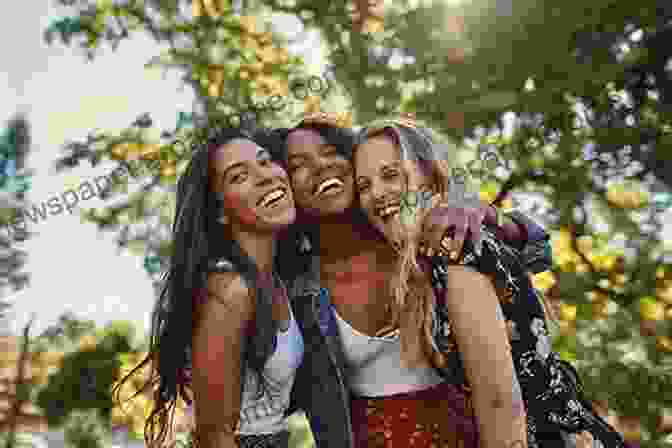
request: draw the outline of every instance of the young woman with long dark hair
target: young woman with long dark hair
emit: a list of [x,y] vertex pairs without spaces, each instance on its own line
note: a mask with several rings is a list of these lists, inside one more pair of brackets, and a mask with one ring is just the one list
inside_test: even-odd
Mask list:
[[154,407],[145,427],[145,441],[149,447],[163,446],[171,429],[173,415],[177,401],[194,402],[196,427],[193,435],[196,445],[203,448],[246,447],[287,447],[288,435],[285,415],[296,370],[303,356],[303,340],[289,302],[286,289],[277,272],[277,240],[279,234],[294,222],[296,212],[288,177],[282,166],[272,160],[267,147],[274,145],[269,133],[251,133],[238,129],[220,129],[194,151],[190,164],[178,182],[176,215],[173,226],[173,253],[164,286],[154,311],[149,352],[145,360],[117,385],[117,392],[136,371],[149,363],[152,374],[147,386],[154,386]]

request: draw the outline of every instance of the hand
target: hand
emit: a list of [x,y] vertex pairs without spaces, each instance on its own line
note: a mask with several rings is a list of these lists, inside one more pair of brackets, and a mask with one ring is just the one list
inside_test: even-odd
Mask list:
[[462,252],[465,239],[468,232],[477,255],[481,255],[482,245],[481,227],[484,221],[490,205],[482,201],[476,203],[463,204],[455,203],[451,204],[440,203],[429,211],[424,218],[419,253],[430,257],[436,254],[441,254],[445,256],[449,256],[451,260],[456,261]]

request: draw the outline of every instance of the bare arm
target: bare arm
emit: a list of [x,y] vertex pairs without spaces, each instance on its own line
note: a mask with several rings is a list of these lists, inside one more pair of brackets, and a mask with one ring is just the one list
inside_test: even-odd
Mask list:
[[505,323],[501,314],[499,302],[493,287],[487,277],[465,266],[448,266],[447,271],[447,284],[445,300],[465,368],[465,372],[472,388],[474,410],[477,416],[482,448],[523,448],[527,446],[526,416],[519,385],[515,373]]
[[241,396],[241,358],[246,326],[253,316],[253,303],[250,299],[249,292],[238,275],[233,273],[218,273],[209,275],[208,284],[208,300],[198,306],[192,341],[193,386],[195,402],[196,434],[201,448],[233,448],[238,446],[235,440],[235,430],[240,416]]

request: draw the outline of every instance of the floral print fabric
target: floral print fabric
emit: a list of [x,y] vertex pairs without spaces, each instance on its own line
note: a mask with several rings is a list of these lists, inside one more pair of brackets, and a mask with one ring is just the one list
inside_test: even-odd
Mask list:
[[[583,398],[578,376],[574,368],[552,351],[544,310],[527,274],[527,268],[521,264],[521,254],[500,242],[488,228],[483,227],[483,248],[481,256],[477,256],[469,242],[465,242],[465,249],[459,263],[476,269],[490,278],[498,295],[502,312],[508,328],[513,360],[527,411],[529,448],[552,446],[575,447],[576,434],[587,432],[596,440],[594,447],[614,448],[626,446],[619,434],[595,413],[587,400]],[[448,313],[440,298],[445,287],[445,267],[451,262],[445,257],[434,257],[432,264],[432,281],[437,297],[433,326],[434,342],[437,348],[448,356],[449,360],[446,367],[438,369],[450,383],[465,384],[464,371],[450,326]],[[558,444],[550,443],[557,440]]]
[[356,448],[478,448],[478,429],[469,393],[462,386],[444,383],[437,386],[419,391],[378,398],[356,398],[352,400],[351,409]]
[[271,434],[249,435],[240,436],[239,443],[240,448],[289,448],[289,432],[281,432],[279,433]]

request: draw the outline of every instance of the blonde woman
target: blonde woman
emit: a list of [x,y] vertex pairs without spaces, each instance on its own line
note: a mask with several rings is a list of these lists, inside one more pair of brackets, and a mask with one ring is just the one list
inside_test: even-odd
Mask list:
[[[427,210],[403,208],[404,204],[422,202],[408,200],[409,195],[432,197],[431,206],[467,206],[478,202],[467,197],[465,188],[450,181],[448,168],[441,158],[441,139],[431,130],[407,118],[376,122],[364,128],[354,154],[356,184],[361,206],[373,226],[381,232],[398,254],[397,275],[393,285],[395,301],[388,335],[398,335],[402,364],[420,370],[435,367],[443,372],[443,382],[461,385],[465,401],[474,407],[456,407],[453,414],[474,422],[479,437],[471,446],[540,446],[576,446],[576,434],[586,431],[606,447],[623,447],[623,441],[616,431],[601,419],[581,395],[575,370],[551,351],[543,309],[534,293],[518,253],[505,245],[488,228],[484,228],[482,246],[477,252],[469,241],[458,260],[442,256],[418,256],[417,248],[427,218],[432,219]],[[369,429],[386,420],[394,432],[399,415],[394,415],[395,406],[385,404],[397,397],[362,397],[353,401],[353,422],[357,408],[379,410],[379,417],[375,412],[359,413]],[[445,439],[457,427],[448,416],[443,415],[431,423],[446,428],[440,437]],[[435,385],[436,392],[421,405],[441,400],[440,385]],[[369,370],[377,362],[374,358],[366,365]]]

